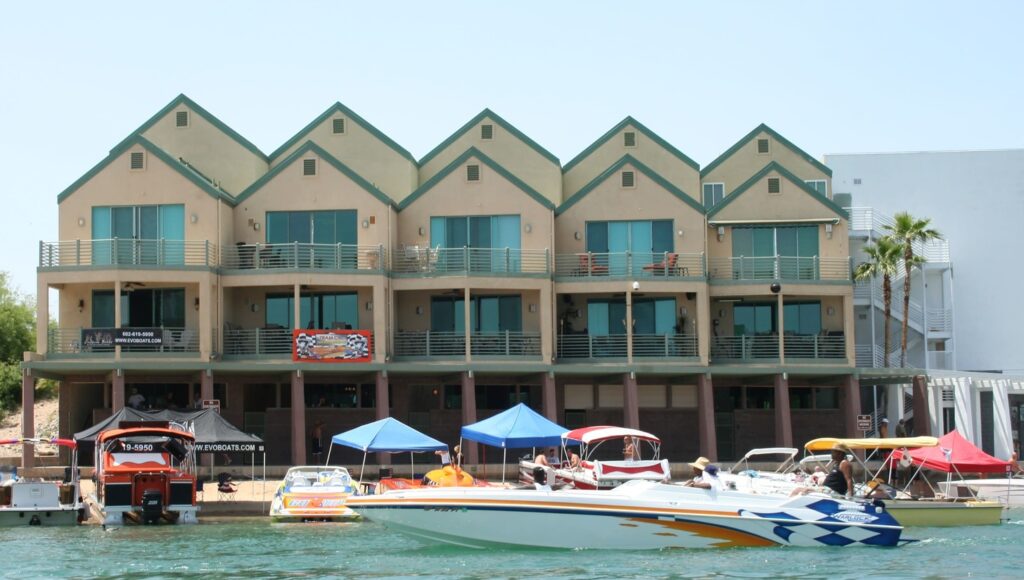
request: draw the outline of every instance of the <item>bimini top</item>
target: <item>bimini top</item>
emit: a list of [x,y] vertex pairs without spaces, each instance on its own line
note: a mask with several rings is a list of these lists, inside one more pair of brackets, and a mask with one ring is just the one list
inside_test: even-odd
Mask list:
[[566,440],[577,441],[586,444],[614,439],[621,439],[627,437],[654,442],[660,444],[660,439],[649,433],[629,428],[610,426],[596,426],[577,429],[567,432],[562,435],[562,439]]
[[[910,450],[906,453],[914,464],[929,469],[949,473],[955,472],[1004,473],[1013,465],[1010,461],[1001,460],[989,455],[966,439],[958,431],[954,430],[941,437],[938,441],[939,446],[935,448]],[[892,460],[899,461],[905,454],[901,451],[895,451],[892,455]]]
[[102,432],[96,440],[100,443],[125,436],[136,437],[147,437],[162,436],[178,438],[193,441],[195,438],[193,434],[180,430],[167,428],[147,427],[141,427],[137,428],[115,429]]
[[77,443],[74,441],[69,439],[53,438],[49,439],[39,438],[17,438],[13,439],[0,439],[0,445],[11,445],[27,443],[35,444],[44,443],[66,447],[73,449],[77,448]]
[[855,439],[833,438],[820,438],[812,440],[805,445],[805,450],[809,452],[829,451],[836,445],[844,445],[851,450],[866,449],[892,449],[934,447],[940,443],[936,437],[921,436],[919,437],[885,438],[859,438]]

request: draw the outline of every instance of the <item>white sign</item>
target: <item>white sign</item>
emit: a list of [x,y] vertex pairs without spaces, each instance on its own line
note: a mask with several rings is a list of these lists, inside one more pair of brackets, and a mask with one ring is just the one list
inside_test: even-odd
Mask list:
[[212,399],[206,400],[205,398],[202,402],[202,408],[206,409],[210,408],[215,409],[219,414],[220,410],[220,401],[217,399]]
[[871,414],[863,414],[857,416],[857,429],[861,431],[871,431],[873,423]]

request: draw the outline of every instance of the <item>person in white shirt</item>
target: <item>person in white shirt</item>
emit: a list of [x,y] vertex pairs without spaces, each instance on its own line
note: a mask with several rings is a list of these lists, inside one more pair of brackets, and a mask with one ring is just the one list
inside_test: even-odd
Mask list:
[[145,397],[138,392],[137,388],[133,388],[131,396],[128,399],[128,403],[129,407],[136,409],[142,409],[145,402]]
[[710,464],[710,460],[704,457],[700,457],[696,461],[689,463],[693,470],[693,477],[682,485],[704,489],[712,489],[717,490],[722,488],[721,480],[717,476],[718,472],[718,468]]

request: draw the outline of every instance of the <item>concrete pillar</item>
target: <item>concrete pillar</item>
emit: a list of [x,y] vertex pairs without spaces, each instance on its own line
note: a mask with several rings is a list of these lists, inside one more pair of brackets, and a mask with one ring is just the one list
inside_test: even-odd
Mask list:
[[889,428],[889,436],[894,437],[895,427],[898,421],[903,415],[903,385],[899,384],[885,385],[886,397],[885,416],[890,421]]
[[[633,323],[632,300],[632,291],[630,288],[626,293],[626,315],[625,324],[627,355],[627,362],[631,364],[633,361]],[[613,323],[613,321],[609,321],[609,325]]]
[[557,414],[556,383],[554,374],[550,372],[542,373],[541,383],[542,389],[542,412],[545,417],[554,422],[558,423],[556,418]]
[[993,425],[994,455],[1001,459],[1010,459],[1014,451],[1012,432],[1010,409],[1008,398],[1009,381],[1004,379],[993,380],[992,398],[993,404]]
[[212,373],[212,370],[208,369],[200,372],[200,398],[203,400],[210,400],[214,399],[214,381]]
[[[854,333],[855,325],[855,313],[853,296],[851,288],[849,295],[845,295],[842,300],[843,316],[843,332],[845,343],[845,355],[847,362],[850,366],[857,367]],[[868,315],[874,318],[873,303]],[[874,345],[874,341],[870,344]]]
[[541,337],[540,341],[541,349],[541,360],[545,363],[552,361],[554,357],[554,337],[557,331],[555,324],[555,314],[554,312],[555,298],[550,285],[538,291],[540,314],[540,326]]
[[844,419],[845,427],[844,431],[847,437],[854,438],[861,437],[863,434],[857,430],[857,418],[861,411],[860,385],[858,376],[853,375],[847,375],[843,380],[841,396],[842,414]]
[[[780,292],[777,296],[777,329],[779,356],[779,364],[785,364],[785,336],[784,305],[783,294]],[[778,401],[778,388],[776,391],[776,401]],[[778,378],[776,378],[776,386],[778,383]],[[783,445],[786,447],[791,447],[791,445]],[[778,410],[775,415],[778,417]],[[788,390],[787,395],[788,398]]]
[[[467,362],[472,361],[472,356],[471,351],[472,347],[471,343],[472,323],[471,292],[469,286],[464,289],[464,330],[465,352],[465,358]],[[463,400],[465,400],[465,393],[463,393]]]
[[711,312],[709,292],[700,290],[697,294],[697,320],[698,349],[701,365],[709,365],[712,336],[712,328],[713,322]]
[[[122,324],[123,316],[121,305],[121,293],[122,285],[120,279],[114,282],[114,324],[115,328],[121,328]],[[114,352],[115,360],[120,359],[122,349],[120,345],[115,345]]]
[[[471,371],[461,373],[462,425],[474,424],[477,420],[475,389],[475,378]],[[474,465],[478,464],[477,443],[469,441],[463,441],[463,446],[462,451],[465,463],[470,465]],[[467,318],[467,327],[469,319]]]
[[[34,413],[34,397],[35,379],[27,369],[22,369],[22,437],[31,438],[35,436]],[[25,443],[22,449],[22,468],[30,468],[35,466],[35,452],[34,445]]]
[[[293,329],[303,329],[307,321],[300,320],[301,316],[301,284],[293,284]],[[300,465],[304,463],[299,463],[295,465]]]
[[638,390],[635,373],[630,372],[623,375],[623,404],[624,426],[628,428],[639,429]]
[[714,411],[714,397],[712,379],[710,374],[702,374],[697,377],[698,419],[698,431],[700,455],[708,458],[713,462],[717,462],[717,440]]
[[[375,377],[375,418],[378,420],[385,419],[390,415],[389,388],[388,375],[383,371],[378,371]],[[378,465],[390,465],[390,453],[377,453]]]
[[122,369],[115,369],[112,374],[111,381],[111,404],[112,412],[116,413],[124,408],[126,399],[125,388],[125,377]]
[[976,413],[970,379],[966,377],[953,378],[954,396],[954,411],[956,428],[964,438],[980,447],[981,441],[979,435],[974,429],[974,417]]
[[788,387],[788,379],[785,374],[777,374],[774,378],[775,429],[775,445],[781,447],[793,447],[790,401]]
[[49,322],[48,299],[48,285],[40,275],[37,281],[36,310],[36,352],[41,355],[46,355],[48,351],[48,330]]
[[372,356],[374,361],[378,363],[384,363],[386,359],[388,340],[388,333],[386,313],[387,289],[383,284],[375,284],[372,289],[373,321],[373,351]]
[[913,418],[914,432],[914,436],[927,436],[931,435],[931,423],[929,419],[928,388],[926,377],[922,375],[917,375],[913,377],[913,400],[914,414]]
[[300,370],[291,373],[291,383],[292,455],[291,460],[293,465],[303,465],[307,463],[306,442],[306,412],[304,390],[304,378]]
[[215,347],[213,340],[214,318],[214,303],[213,285],[210,277],[203,277],[198,286],[198,321],[199,343],[199,353],[201,360],[208,361]]

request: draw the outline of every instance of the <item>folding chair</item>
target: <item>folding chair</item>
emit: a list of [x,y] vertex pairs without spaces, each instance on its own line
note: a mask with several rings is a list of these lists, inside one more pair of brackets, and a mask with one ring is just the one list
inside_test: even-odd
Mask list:
[[218,483],[217,487],[218,495],[218,501],[230,502],[234,500],[234,496],[237,492],[237,488],[231,478],[231,473],[223,472],[218,475]]

